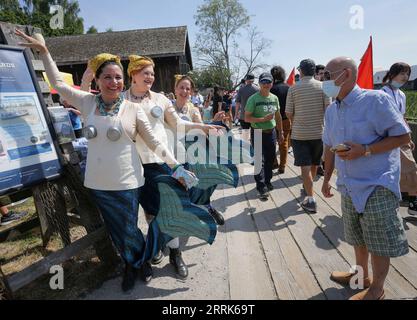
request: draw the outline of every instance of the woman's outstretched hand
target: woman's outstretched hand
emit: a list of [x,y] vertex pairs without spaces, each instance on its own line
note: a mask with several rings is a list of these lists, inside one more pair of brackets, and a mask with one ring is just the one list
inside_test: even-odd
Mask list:
[[216,113],[213,119],[214,122],[218,122],[223,121],[226,117],[226,116],[224,111],[219,111],[221,112]]
[[30,49],[36,50],[43,54],[47,52],[47,48],[45,44],[45,42],[41,34],[35,34],[33,38],[27,35],[23,32],[17,29],[15,29],[15,34],[26,41],[27,42],[19,42],[18,45],[25,47],[32,48]]
[[224,135],[226,130],[225,129],[223,126],[208,124],[207,124],[203,126],[203,130],[207,136],[211,134],[216,136],[220,136]]
[[197,186],[198,184],[199,179],[197,178],[193,172],[187,170],[181,165],[174,170],[172,177],[179,181],[187,190],[191,189],[193,187]]

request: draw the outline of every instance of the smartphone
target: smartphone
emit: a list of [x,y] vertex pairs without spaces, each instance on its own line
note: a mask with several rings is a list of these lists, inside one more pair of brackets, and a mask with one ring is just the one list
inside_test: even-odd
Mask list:
[[340,144],[338,145],[337,145],[332,148],[331,147],[331,151],[335,153],[335,152],[339,152],[348,151],[352,148],[345,144]]

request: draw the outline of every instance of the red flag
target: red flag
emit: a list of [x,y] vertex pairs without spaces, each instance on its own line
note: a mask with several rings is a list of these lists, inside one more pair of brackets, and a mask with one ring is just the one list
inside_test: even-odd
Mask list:
[[364,55],[361,60],[361,63],[358,70],[358,80],[357,82],[358,86],[364,89],[374,89],[373,72],[373,52],[372,37],[371,35],[369,45]]
[[295,85],[295,69],[294,67],[290,75],[289,76],[288,81],[287,79],[287,83],[290,87],[291,86]]

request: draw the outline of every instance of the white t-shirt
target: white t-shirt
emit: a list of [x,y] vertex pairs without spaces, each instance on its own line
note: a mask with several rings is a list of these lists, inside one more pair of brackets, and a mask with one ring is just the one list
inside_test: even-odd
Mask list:
[[[153,132],[158,138],[160,142],[172,152],[174,151],[173,144],[168,136],[167,127],[165,126],[166,118],[170,117],[169,112],[174,111],[171,101],[161,94],[151,91],[149,99],[143,101],[138,103],[147,116]],[[138,137],[136,141],[136,147],[143,164],[158,163],[164,163],[165,161],[156,155],[146,144],[141,137]],[[129,89],[125,94],[126,99],[130,101],[135,102],[130,93]]]
[[[91,112],[86,119],[86,125],[92,125],[96,128],[98,133],[96,138],[89,140],[88,145],[88,151],[86,171],[84,184],[87,188],[105,191],[129,190],[141,187],[144,183],[143,168],[139,156],[136,151],[135,144],[127,134],[123,128],[120,116],[123,114],[126,103],[122,103],[118,116],[110,117],[99,116],[94,113],[96,108],[92,108]],[[117,142],[110,141],[107,137],[107,130],[112,127],[118,127],[121,133],[121,137]]]
[[394,99],[395,103],[402,115],[405,115],[406,111],[406,98],[405,93],[398,89],[394,89],[390,86],[387,85],[383,87],[382,90],[387,93]]
[[[86,175],[84,185],[89,188],[98,190],[111,191],[128,190],[138,188],[144,184],[143,172],[141,162],[134,141],[140,137],[149,148],[159,154],[164,153],[168,164],[178,164],[173,155],[159,140],[159,136],[153,132],[147,116],[138,104],[124,101],[117,116],[113,117],[108,116],[103,117],[94,113],[97,108],[95,95],[75,89],[65,83],[55,63],[49,53],[41,55],[49,81],[62,97],[72,105],[76,105],[86,120],[86,124],[94,125],[97,130],[97,137],[89,140],[88,148]],[[120,139],[112,142],[107,136],[108,130],[117,127],[121,133]]]

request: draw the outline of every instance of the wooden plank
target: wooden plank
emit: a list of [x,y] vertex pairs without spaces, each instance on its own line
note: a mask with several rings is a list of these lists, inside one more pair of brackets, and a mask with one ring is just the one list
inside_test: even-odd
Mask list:
[[32,60],[32,64],[35,71],[39,71],[41,72],[45,71],[45,68],[42,60]]
[[8,281],[2,270],[0,265],[0,301],[3,300],[9,300],[13,298],[13,296],[9,286]]
[[39,86],[42,94],[49,93],[50,93],[50,88],[48,84],[44,81],[38,81]]
[[[413,251],[417,252],[417,218],[410,216],[407,212],[407,208],[400,208],[400,213],[403,218],[404,226],[406,232],[410,247]],[[328,203],[335,211],[336,215],[342,216],[340,208],[341,199],[341,195],[336,189],[336,181],[337,177],[335,173],[331,179],[330,183],[333,188],[334,197],[330,198],[325,198],[321,193],[322,177],[321,180],[318,184],[316,182],[316,195],[321,198],[324,202]],[[299,175],[299,169],[294,166],[290,163],[288,168],[292,170],[295,174]],[[293,161],[294,157],[290,155],[289,158]],[[301,177],[298,177],[301,184]]]
[[20,25],[11,24],[11,23],[0,22],[0,31],[2,40],[4,44],[8,44],[14,46],[16,45],[16,43],[20,42],[20,37],[19,39],[17,35],[15,35],[14,31],[16,28],[24,32],[25,32],[25,27]]
[[1,229],[0,234],[0,243],[7,241],[8,241],[13,237],[23,234],[35,228],[38,228],[40,224],[39,218],[38,217],[34,217],[26,221],[22,222],[15,226],[10,227],[0,228]]
[[35,187],[32,192],[33,192],[34,202],[36,210],[37,213],[39,218],[40,223],[41,239],[42,237],[43,246],[46,247],[49,242],[53,232],[53,229],[48,220],[47,215],[45,211],[45,209],[40,197],[41,189],[37,187]]
[[53,103],[52,95],[49,93],[43,93],[43,97],[45,102],[48,108],[49,107],[55,106],[54,105],[54,101]]
[[93,233],[91,233],[61,250],[49,255],[37,263],[34,264],[18,273],[8,277],[9,286],[12,292],[15,292],[21,288],[45,274],[47,274],[52,266],[61,264],[73,257],[81,251],[87,248],[103,238],[106,234],[104,227],[101,228]]
[[[316,199],[319,207],[318,214],[310,215],[320,229],[343,256],[350,265],[355,265],[354,249],[344,241],[344,235],[343,222],[340,216],[334,213],[338,209],[336,208],[330,208],[328,204],[324,202],[318,192],[316,192]],[[413,266],[417,266],[416,261],[412,262],[415,258],[411,257],[409,262],[401,262],[401,260],[409,259],[405,257],[391,260],[393,268],[391,268],[386,281],[386,289],[387,297],[395,299],[413,297],[417,295],[416,289],[414,285],[414,279],[409,279],[409,275],[405,281],[403,272],[410,273]],[[280,176],[285,180],[287,179],[298,178],[296,168],[290,165],[289,168],[285,174]],[[289,188],[293,194],[299,194],[302,187],[301,179],[299,184],[294,185]],[[337,206],[339,211],[340,213],[340,201]],[[398,268],[403,271],[397,272]],[[319,192],[319,187],[315,189]],[[411,262],[411,266],[406,265]],[[370,271],[372,270],[370,266]]]
[[406,231],[408,241],[411,249],[415,251],[417,251],[417,218],[416,216],[412,216],[408,214],[408,208],[401,207],[400,210],[400,215],[402,216],[404,224],[404,227]]
[[[281,217],[279,210],[272,201],[263,202],[257,199],[257,192],[255,186],[254,180],[252,176],[246,176],[242,178],[245,190],[248,197],[250,206],[257,209],[252,214],[259,233],[278,296],[282,300],[304,300],[312,298],[322,300],[327,298],[319,286],[308,264],[294,240],[285,221]],[[276,196],[282,195],[278,192]]]
[[223,190],[221,197],[215,204],[216,207],[220,204],[227,219],[225,224],[229,265],[230,275],[229,273],[230,296],[231,300],[277,300],[277,295],[275,289],[262,247],[256,227],[251,217],[248,203],[244,193],[244,189],[240,180],[238,188],[220,187],[218,191]]
[[69,213],[68,216],[70,223],[74,225],[81,226],[83,225],[83,223],[80,216],[75,214]]
[[7,206],[11,204],[31,197],[32,195],[32,191],[29,189],[25,189],[14,193],[2,196],[1,203],[1,205],[6,206],[7,204]]
[[[271,199],[279,209],[281,216],[285,220],[294,239],[302,252],[326,297],[331,300],[344,300],[350,297],[354,292],[349,288],[345,288],[330,280],[330,275],[332,271],[350,269],[348,264],[320,230],[308,214],[300,207],[296,198],[285,186],[280,179],[274,178],[273,181],[276,190],[271,193]],[[280,196],[277,196],[279,192]]]

